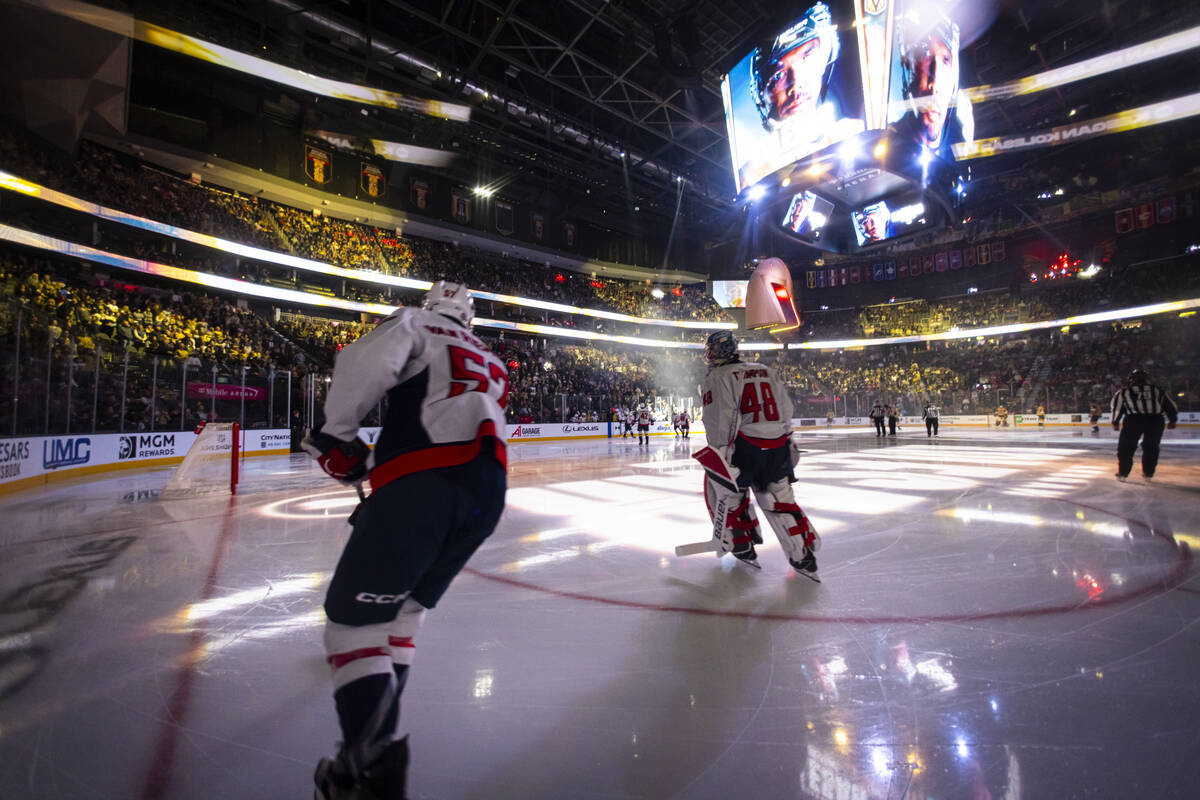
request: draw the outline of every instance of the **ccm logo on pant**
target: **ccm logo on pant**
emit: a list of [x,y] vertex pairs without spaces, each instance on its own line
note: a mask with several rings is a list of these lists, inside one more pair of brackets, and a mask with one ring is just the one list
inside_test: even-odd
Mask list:
[[380,604],[397,604],[403,602],[407,597],[409,593],[395,594],[378,594],[367,592],[360,592],[355,597],[356,601],[365,603]]

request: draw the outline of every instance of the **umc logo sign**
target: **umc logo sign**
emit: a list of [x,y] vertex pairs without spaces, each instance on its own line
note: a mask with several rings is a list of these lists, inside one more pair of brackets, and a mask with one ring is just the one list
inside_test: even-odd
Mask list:
[[91,453],[91,443],[89,437],[74,437],[70,438],[56,438],[43,441],[43,468],[48,469],[53,469],[84,464],[89,461]]

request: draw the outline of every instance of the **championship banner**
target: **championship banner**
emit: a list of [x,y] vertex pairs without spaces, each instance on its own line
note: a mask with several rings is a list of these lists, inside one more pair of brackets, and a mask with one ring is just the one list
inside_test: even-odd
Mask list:
[[965,268],[975,267],[976,263],[976,252],[974,247],[968,246],[962,250],[963,264]]
[[329,183],[332,177],[332,168],[331,157],[329,152],[310,145],[305,145],[305,174],[314,182],[322,185]]
[[987,244],[982,244],[977,247],[977,263],[980,265],[990,264],[991,256],[990,246]]
[[1174,221],[1175,217],[1175,198],[1172,196],[1160,198],[1157,202],[1156,217],[1157,224],[1167,224]]
[[884,279],[884,265],[880,262],[871,264],[872,280],[876,282],[882,282]]
[[922,257],[922,272],[925,274],[930,274],[934,272],[935,268],[935,261],[933,255],[926,255]]
[[465,190],[459,189],[452,190],[451,201],[451,218],[457,223],[461,225],[468,225],[471,219],[471,201]]
[[431,194],[430,186],[428,182],[414,178],[410,179],[410,192],[412,204],[416,209],[424,211],[429,209]]
[[514,223],[514,209],[512,205],[504,202],[497,202],[495,213],[495,223],[497,231],[503,235],[508,236],[513,233]]
[[828,286],[832,288],[838,286],[838,270],[835,268],[831,268],[827,270],[828,280]]
[[992,263],[999,263],[1006,260],[1006,255],[1005,244],[1003,240],[998,240],[991,243],[991,259]]
[[540,214],[535,213],[530,215],[530,232],[535,242],[540,242],[544,241],[545,222],[544,216]]
[[1115,229],[1118,234],[1128,233],[1134,230],[1135,226],[1133,208],[1126,208],[1115,211]]
[[959,248],[949,251],[949,268],[952,270],[959,270],[963,267],[962,258],[962,252]]
[[849,267],[842,267],[840,271],[840,284],[844,286],[849,284]]
[[360,162],[360,188],[365,194],[374,199],[382,198],[386,191],[386,185],[382,171],[374,165],[367,162]]
[[943,251],[935,254],[935,270],[939,273],[946,272],[948,268],[948,256],[947,252]]
[[1154,223],[1155,215],[1154,203],[1144,203],[1137,206],[1136,215],[1136,221],[1137,227],[1143,229],[1151,227]]
[[895,280],[897,276],[897,267],[895,261],[884,262],[884,276],[886,280]]
[[908,276],[908,260],[902,257],[897,263],[897,273],[900,278],[904,278]]
[[574,223],[568,222],[563,222],[561,227],[562,229],[562,242],[565,247],[574,248],[576,244],[576,227]]
[[816,280],[815,271],[806,271],[806,288],[811,289],[815,288]]
[[825,288],[826,284],[826,276],[824,270],[818,270],[816,274],[817,282],[817,288]]

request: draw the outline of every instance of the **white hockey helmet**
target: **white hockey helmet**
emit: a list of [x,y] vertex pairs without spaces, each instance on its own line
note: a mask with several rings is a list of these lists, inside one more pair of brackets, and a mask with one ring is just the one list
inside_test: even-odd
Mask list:
[[474,307],[469,289],[462,284],[442,280],[435,281],[423,300],[421,307],[426,310],[451,318],[466,327],[471,325],[474,315]]

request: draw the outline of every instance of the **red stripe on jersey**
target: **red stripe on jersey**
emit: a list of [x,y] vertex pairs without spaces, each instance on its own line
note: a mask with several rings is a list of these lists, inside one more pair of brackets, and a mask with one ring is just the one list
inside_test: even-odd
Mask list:
[[796,503],[776,503],[774,508],[775,512],[793,513],[803,514],[802,510]]
[[413,642],[412,637],[401,637],[389,636],[389,645],[393,647],[402,647],[415,648],[415,644]]
[[783,446],[787,443],[789,436],[786,434],[780,437],[773,439],[762,439],[749,436],[739,432],[736,437],[752,445],[761,449],[774,449]]
[[435,446],[400,454],[377,466],[370,473],[370,484],[373,491],[401,477],[417,472],[458,465],[469,462],[481,453],[483,438],[491,436],[495,444],[494,455],[503,467],[507,468],[506,445],[497,434],[495,424],[489,420],[481,424],[473,441]]
[[390,657],[390,653],[386,648],[380,647],[368,647],[344,653],[337,653],[329,655],[327,660],[335,671],[336,670],[354,661],[366,658],[381,656],[386,657]]

